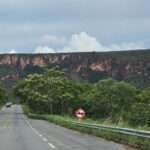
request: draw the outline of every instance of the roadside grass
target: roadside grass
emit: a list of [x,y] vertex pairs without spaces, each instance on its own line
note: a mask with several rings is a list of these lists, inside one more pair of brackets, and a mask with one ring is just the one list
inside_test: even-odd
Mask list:
[[0,111],[4,106],[6,104],[0,104]]
[[[30,113],[31,111],[29,110],[29,108],[25,106],[23,106],[24,112],[29,118],[32,118],[32,119],[42,119],[42,120],[46,120],[50,122],[57,124],[58,125],[72,129],[82,132],[82,133],[88,133],[97,136],[97,137],[101,137],[108,140],[115,141],[115,142],[122,143],[122,144],[126,144],[141,150],[150,150],[150,140],[149,139],[143,138],[142,137],[136,137],[137,136],[125,135],[125,134],[117,133],[110,130],[109,131],[104,129],[92,129],[87,127],[82,127],[71,123],[71,121],[77,121],[77,119],[68,116],[58,116],[58,115],[43,115],[43,114],[33,114],[33,113]],[[111,123],[107,122],[107,123],[105,121],[93,121],[92,119],[86,119],[82,123],[90,123],[93,124],[93,123],[106,125],[112,125]],[[119,127],[125,127],[121,125]],[[113,126],[116,126],[116,125],[113,125]],[[127,126],[125,126],[126,128]],[[138,128],[141,129],[141,128]]]

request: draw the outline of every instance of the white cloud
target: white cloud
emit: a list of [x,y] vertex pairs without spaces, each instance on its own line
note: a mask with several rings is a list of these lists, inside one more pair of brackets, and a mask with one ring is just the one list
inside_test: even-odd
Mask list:
[[145,48],[143,43],[139,42],[140,43],[123,43],[119,45],[114,44],[109,48],[112,50],[117,50],[115,51],[122,50],[130,50],[143,49]]
[[85,32],[81,32],[80,34],[76,34],[72,35],[72,36],[66,47],[64,47],[63,51],[67,52],[71,52],[73,51],[77,52],[80,51],[78,52],[95,51],[116,51],[125,50],[129,50],[144,49],[144,44],[142,43],[122,43],[118,45],[119,44],[114,44],[109,46],[105,46],[99,42],[96,38],[89,35]]
[[34,52],[35,53],[55,53],[55,50],[46,46],[42,46],[44,47],[40,46],[36,48]]
[[17,53],[16,50],[13,49],[8,52],[8,53],[12,54]]
[[[66,40],[66,43],[62,49],[56,49],[50,48],[47,46],[40,46],[36,48],[35,53],[47,53],[64,52],[87,52],[100,51],[98,52],[107,51],[112,51],[129,50],[144,49],[144,44],[142,43],[122,43],[118,45],[119,44],[113,44],[109,46],[105,46],[98,41],[95,37],[91,36],[87,33],[86,32],[82,32],[78,34],[73,34],[68,42]],[[61,38],[57,37],[50,36],[46,36],[45,39],[52,42],[59,43]]]
[[14,54],[18,52],[14,49],[9,50],[11,51],[6,50],[2,50],[1,49],[0,54]]
[[109,49],[105,47],[100,43],[98,42],[96,38],[89,35],[85,32],[81,32],[80,34],[76,34],[72,35],[72,36],[67,45],[67,46],[64,47],[63,51],[67,52],[70,51],[80,52],[89,51],[105,51]]
[[48,44],[57,45],[61,45],[66,43],[66,38],[65,37],[61,37],[50,35],[44,35],[41,39],[41,43],[44,44],[50,45]]

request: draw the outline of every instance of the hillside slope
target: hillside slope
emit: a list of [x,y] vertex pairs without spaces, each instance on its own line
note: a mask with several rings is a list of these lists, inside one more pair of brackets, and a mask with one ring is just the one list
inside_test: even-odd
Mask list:
[[101,79],[111,77],[118,80],[124,80],[134,84],[140,87],[145,87],[150,85],[150,50],[135,51],[113,52],[107,52],[103,53],[99,52],[75,53],[71,53],[49,54],[0,54],[0,80],[5,81],[5,83],[10,83],[15,81],[25,76],[30,73],[37,72],[41,72],[42,70],[41,68],[45,66],[50,67],[57,67],[63,70],[69,74],[71,78],[79,80],[82,79],[87,80],[91,82],[95,82]]

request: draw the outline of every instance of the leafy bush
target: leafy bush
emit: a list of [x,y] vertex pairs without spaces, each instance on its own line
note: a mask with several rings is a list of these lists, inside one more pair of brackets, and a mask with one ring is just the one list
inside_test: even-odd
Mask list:
[[[24,80],[18,83],[15,89],[15,94],[21,98],[23,103],[24,103],[28,104],[31,109],[38,113],[42,113],[61,114],[65,114],[63,113],[72,114],[74,110],[74,109],[83,104],[80,98],[80,94],[84,92],[84,86],[79,83],[76,82],[66,78],[63,72],[56,70],[51,69],[46,72],[47,73],[41,74],[36,74],[30,75]],[[88,88],[86,87],[85,87],[86,90]]]
[[131,125],[145,125],[149,126],[150,114],[150,90],[148,89],[141,91],[135,88],[134,86],[122,81],[117,81],[112,79],[108,79],[102,80],[95,84],[91,84],[84,82],[80,82],[74,81],[70,79],[66,76],[64,72],[54,69],[50,69],[41,74],[36,74],[30,75],[25,79],[19,82],[15,88],[15,92],[16,96],[20,97],[21,101],[29,106],[32,111],[40,114],[44,113],[49,114],[72,115],[77,108],[81,107],[85,109],[87,117],[99,119],[103,119],[110,120],[114,123],[117,124],[121,122],[127,122]]
[[139,125],[143,126],[145,125],[150,126],[150,88],[148,88],[144,90],[138,95],[136,103],[132,105],[132,109],[130,113],[129,114],[129,122],[133,125]]

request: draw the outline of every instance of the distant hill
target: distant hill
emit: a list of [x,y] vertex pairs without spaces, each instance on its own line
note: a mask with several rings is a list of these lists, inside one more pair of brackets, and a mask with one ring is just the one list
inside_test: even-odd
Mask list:
[[10,85],[22,78],[28,74],[38,72],[42,72],[42,68],[46,66],[51,68],[52,67],[56,67],[61,69],[68,73],[70,77],[76,80],[87,80],[91,82],[95,82],[101,79],[111,77],[118,80],[124,80],[128,82],[132,83],[139,87],[145,87],[150,86],[150,50],[140,50],[136,51],[132,51],[112,52],[96,52],[68,53],[46,54],[0,54],[0,80],[1,80],[8,85]]

